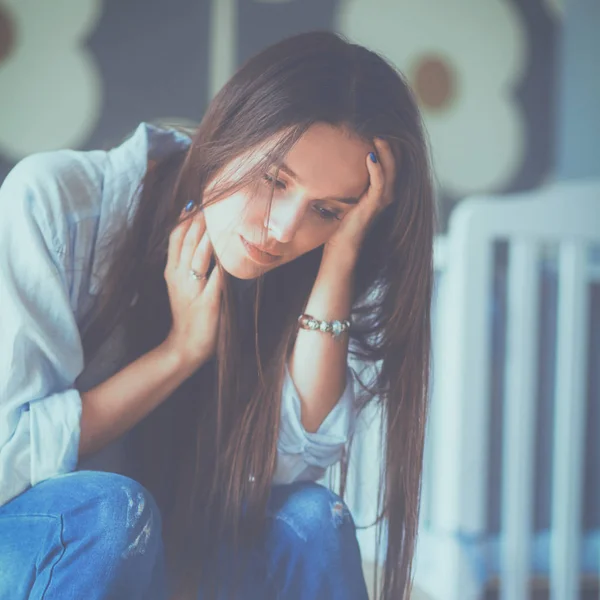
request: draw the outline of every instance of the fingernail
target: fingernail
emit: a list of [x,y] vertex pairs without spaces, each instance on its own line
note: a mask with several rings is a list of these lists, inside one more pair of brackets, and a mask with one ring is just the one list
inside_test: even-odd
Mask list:
[[185,207],[184,210],[186,212],[190,212],[194,205],[194,203],[191,199]]
[[374,152],[370,152],[369,155],[370,158],[373,163],[378,163],[377,158]]

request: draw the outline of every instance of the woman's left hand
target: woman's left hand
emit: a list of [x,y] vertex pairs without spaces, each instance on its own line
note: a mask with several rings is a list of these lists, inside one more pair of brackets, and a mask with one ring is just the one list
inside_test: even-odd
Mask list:
[[388,143],[376,137],[374,141],[377,162],[373,162],[370,154],[366,158],[369,175],[369,187],[361,197],[357,205],[346,214],[336,231],[324,246],[323,260],[331,261],[335,263],[355,261],[358,255],[367,230],[379,213],[392,202],[396,168],[394,156]]

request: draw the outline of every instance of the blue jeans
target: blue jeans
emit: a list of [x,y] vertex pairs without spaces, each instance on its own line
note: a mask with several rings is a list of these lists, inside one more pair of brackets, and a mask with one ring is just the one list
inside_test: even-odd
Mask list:
[[[168,596],[161,530],[161,517],[152,496],[137,482],[121,475],[91,471],[79,471],[50,479],[35,486],[0,508],[0,600],[74,600],[87,599],[166,600]],[[329,489],[312,482],[273,486],[268,506],[266,555],[260,558],[268,574],[267,581],[251,573],[242,580],[243,600],[267,600],[279,598],[287,600],[368,600],[353,520],[345,504]],[[228,584],[226,560],[223,572],[223,598]],[[205,597],[200,588],[198,600]]]

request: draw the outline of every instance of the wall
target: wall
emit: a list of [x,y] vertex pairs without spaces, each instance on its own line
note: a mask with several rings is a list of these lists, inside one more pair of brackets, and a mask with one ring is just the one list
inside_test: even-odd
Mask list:
[[388,0],[128,0],[28,1],[0,0],[0,179],[21,156],[37,151],[63,147],[87,149],[112,146],[143,120],[169,118],[199,121],[211,96],[243,60],[270,43],[297,32],[313,29],[333,29],[384,54],[404,73],[417,93],[431,141],[443,221],[457,200],[476,192],[503,192],[531,188],[552,177],[556,147],[556,41],[563,17],[558,0],[470,0],[411,2]]
[[557,176],[562,179],[568,179],[581,177],[600,176],[600,2],[596,0],[573,0],[568,4],[561,46],[559,101],[560,109],[558,124],[557,155]]

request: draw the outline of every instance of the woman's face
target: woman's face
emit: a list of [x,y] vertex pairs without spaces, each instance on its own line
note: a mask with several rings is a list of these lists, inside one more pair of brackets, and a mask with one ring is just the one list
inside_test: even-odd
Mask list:
[[[251,279],[292,260],[326,243],[339,226],[340,222],[355,205],[368,186],[369,181],[366,158],[374,146],[342,129],[325,124],[315,124],[307,130],[287,155],[277,174],[269,219],[267,223],[268,204],[271,194],[271,181],[276,176],[276,167],[271,168],[258,185],[257,190],[243,189],[204,208],[207,231],[216,254],[226,271],[239,279]],[[235,179],[243,160],[245,167],[253,160],[247,155],[230,163],[224,171],[223,177]],[[257,151],[253,156],[259,158]]]

